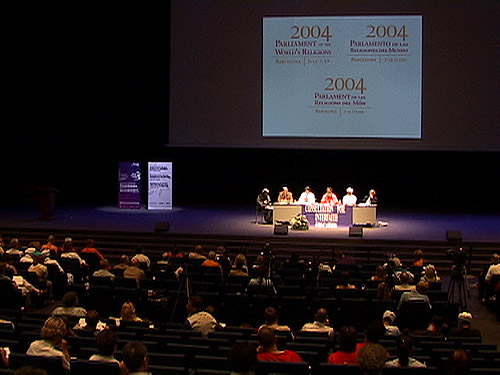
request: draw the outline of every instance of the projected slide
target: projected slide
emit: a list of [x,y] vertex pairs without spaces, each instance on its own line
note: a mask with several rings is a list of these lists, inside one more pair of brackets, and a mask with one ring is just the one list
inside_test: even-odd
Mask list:
[[321,137],[344,138],[390,138],[421,139],[422,37],[422,16],[353,16],[349,17],[264,17],[263,25],[263,137]]

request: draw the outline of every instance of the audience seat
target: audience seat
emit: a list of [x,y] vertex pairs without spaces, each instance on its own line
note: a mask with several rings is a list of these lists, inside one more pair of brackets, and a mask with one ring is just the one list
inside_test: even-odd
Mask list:
[[88,375],[90,374],[95,375],[120,375],[120,368],[118,363],[108,362],[92,361],[80,359],[72,359],[70,362],[70,369],[71,375]]
[[65,370],[62,365],[61,357],[54,357],[32,356],[24,354],[18,353],[11,353],[9,357],[9,364],[11,370],[16,370],[24,366],[30,366],[43,369],[50,375],[67,375]]
[[280,362],[262,361],[258,361],[256,368],[256,375],[286,374],[301,375],[309,375],[309,365],[304,362]]

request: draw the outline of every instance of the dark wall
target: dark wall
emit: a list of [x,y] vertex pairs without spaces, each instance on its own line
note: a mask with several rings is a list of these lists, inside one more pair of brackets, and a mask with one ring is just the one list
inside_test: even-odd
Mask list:
[[500,202],[495,197],[499,187],[494,175],[500,160],[499,153],[387,151],[353,151],[186,148],[163,147],[168,141],[169,83],[169,2],[154,8],[142,3],[106,2],[97,5],[6,1],[0,4],[0,28],[3,44],[2,55],[4,65],[0,117],[2,125],[0,204],[35,204],[33,188],[37,186],[54,186],[60,190],[59,203],[64,204],[115,204],[117,200],[117,165],[119,160],[174,160],[174,205],[192,204],[253,205],[255,197],[265,184],[275,198],[282,183],[287,183],[297,197],[305,184],[311,185],[319,197],[327,185],[332,185],[339,196],[348,184],[353,184],[358,194],[363,195],[369,188],[376,187],[384,206],[406,208],[499,210]]

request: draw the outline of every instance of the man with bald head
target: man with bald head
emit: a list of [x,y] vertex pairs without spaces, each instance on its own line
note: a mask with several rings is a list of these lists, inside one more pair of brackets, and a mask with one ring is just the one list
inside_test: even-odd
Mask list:
[[305,323],[301,330],[301,331],[320,332],[327,332],[329,337],[334,337],[334,329],[330,325],[327,308],[319,308],[315,314],[314,322],[310,323]]

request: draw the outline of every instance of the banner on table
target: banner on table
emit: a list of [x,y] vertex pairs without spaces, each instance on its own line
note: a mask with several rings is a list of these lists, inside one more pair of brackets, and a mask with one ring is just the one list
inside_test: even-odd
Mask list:
[[155,210],[171,210],[173,205],[172,202],[172,162],[148,162],[148,209]]
[[119,188],[118,197],[118,208],[140,208],[141,200],[141,166],[139,162],[119,162],[118,184]]
[[314,204],[304,205],[303,212],[309,222],[310,226],[326,228],[348,227],[352,225],[352,207],[350,206],[323,204],[314,203]]

